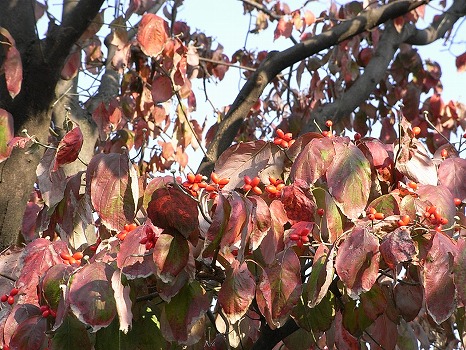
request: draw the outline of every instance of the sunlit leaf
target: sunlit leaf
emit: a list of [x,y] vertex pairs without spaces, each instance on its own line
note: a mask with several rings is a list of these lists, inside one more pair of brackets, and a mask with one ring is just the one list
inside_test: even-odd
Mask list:
[[351,298],[357,298],[360,293],[370,290],[375,282],[378,275],[379,261],[379,243],[377,238],[366,229],[362,227],[355,227],[349,234],[340,246],[336,258],[335,267],[338,275],[347,289],[348,293]]
[[433,238],[432,245],[427,255],[423,268],[425,294],[427,310],[437,324],[440,324],[449,318],[454,311],[456,306],[455,293],[455,286],[453,280],[453,262],[456,251],[456,247],[451,240],[441,233],[435,233]]
[[119,232],[123,230],[124,225],[133,221],[138,197],[138,186],[135,171],[126,154],[121,154],[111,153],[109,154],[99,154],[93,157],[88,167],[86,177],[87,186],[87,191],[90,195],[92,205],[99,215],[103,224],[109,228]]
[[165,283],[172,283],[176,277],[187,265],[190,253],[188,242],[181,234],[175,233],[174,235],[166,234],[161,234],[158,238],[153,250],[153,259],[155,263],[157,276]]
[[6,56],[4,59],[2,68],[3,68],[5,75],[6,86],[11,98],[15,98],[20,92],[23,78],[23,70],[22,65],[21,56],[16,46],[15,40],[8,31],[8,30],[0,26],[0,35],[6,39],[6,42],[2,41],[3,46],[6,52]]
[[265,201],[261,197],[257,196],[250,196],[249,199],[253,202],[254,208],[252,215],[253,219],[253,229],[250,236],[251,241],[252,245],[252,250],[256,250],[261,244],[263,239],[267,233],[271,225],[271,215],[269,207]]
[[351,144],[346,145],[343,143],[339,142],[334,144],[335,150],[335,157],[328,169],[327,174],[327,181],[330,194],[334,197],[339,207],[346,216],[351,219],[357,218],[367,205],[371,184],[371,175],[370,164],[361,151],[355,146]]
[[70,163],[74,161],[78,158],[79,153],[83,144],[84,139],[83,135],[79,126],[75,126],[73,129],[66,133],[60,142],[58,146],[57,152],[55,156],[55,161],[53,167],[53,171],[57,171],[60,166]]
[[13,120],[13,116],[8,112],[0,107],[0,163],[7,159],[10,155],[13,146],[8,145],[8,144],[14,135]]
[[39,188],[45,203],[49,208],[53,208],[63,199],[66,186],[66,176],[64,170],[60,168],[53,172],[55,155],[55,150],[48,148],[45,152],[36,170],[36,174],[38,179]]
[[234,260],[230,268],[227,269],[225,281],[223,283],[218,294],[218,300],[220,305],[226,316],[232,324],[236,323],[246,312],[254,297],[256,284],[253,276],[249,270],[246,263],[241,264],[238,260]]
[[126,334],[130,329],[132,324],[133,314],[131,310],[132,306],[132,302],[130,298],[130,286],[124,286],[121,281],[121,273],[119,270],[115,270],[113,274],[111,279],[111,283],[114,294],[119,322],[119,330]]
[[380,245],[380,251],[384,260],[390,268],[394,269],[398,263],[411,260],[416,253],[415,247],[409,231],[405,229],[400,228],[391,232],[385,237],[383,241]]
[[333,246],[330,250],[324,244],[320,244],[315,253],[311,273],[304,289],[303,295],[305,294],[308,301],[308,307],[312,308],[319,304],[326,294],[334,276],[334,257],[335,251]]
[[139,25],[137,36],[137,40],[141,47],[141,50],[148,56],[155,56],[159,55],[162,51],[167,40],[169,36],[169,30],[167,22],[160,17],[154,14],[147,13],[143,15]]
[[460,237],[457,242],[457,253],[455,257],[454,264],[454,284],[455,282],[458,298],[459,300],[465,304],[466,304],[466,238]]
[[[212,222],[209,227],[206,234],[206,247],[203,252],[203,257],[212,257],[215,251],[222,247],[221,243],[226,243],[232,240],[227,238],[224,242],[224,235],[229,233],[226,231],[228,226],[232,208],[230,204],[223,195],[219,193],[217,200],[215,211],[212,217]],[[240,208],[241,209],[245,208],[244,202],[239,198],[237,200],[242,202],[242,206],[240,207],[236,204],[236,209]],[[242,215],[246,215],[246,211],[242,211]],[[244,217],[243,221],[246,219]],[[242,224],[240,228],[241,230]]]
[[439,182],[448,188],[454,197],[464,200],[466,199],[466,181],[464,181],[464,174],[466,174],[466,159],[457,157],[446,159],[441,163],[438,170]]
[[74,275],[70,286],[68,296],[71,309],[77,318],[82,322],[90,326],[95,331],[110,324],[117,313],[116,303],[111,283],[112,276],[115,270],[108,264],[101,262],[94,262],[94,263],[86,265]]

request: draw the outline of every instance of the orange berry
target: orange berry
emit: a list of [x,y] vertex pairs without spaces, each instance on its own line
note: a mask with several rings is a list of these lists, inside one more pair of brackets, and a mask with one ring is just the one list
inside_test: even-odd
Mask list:
[[206,191],[211,192],[216,190],[216,187],[211,185],[207,185],[205,188]]
[[407,184],[408,186],[409,187],[414,190],[417,190],[418,186],[416,182],[412,181]]
[[292,133],[286,133],[283,137],[284,140],[288,142],[291,141],[293,136],[292,137]]
[[446,158],[448,157],[448,151],[446,149],[442,149],[441,152],[441,157],[445,159]]
[[455,206],[460,206],[462,203],[461,199],[459,198],[454,198],[454,202]]
[[282,139],[278,137],[276,137],[275,139],[274,137],[273,143],[276,145],[281,145]]
[[258,177],[256,177],[252,179],[250,183],[250,184],[252,187],[256,187],[260,182],[260,178]]
[[69,258],[68,260],[71,266],[72,265],[77,264],[77,260],[75,258],[71,257],[70,256],[70,260]]
[[276,133],[279,138],[284,139],[282,138],[286,135],[285,134],[282,129],[278,129],[280,128],[276,129]]
[[251,184],[251,179],[250,177],[246,175],[245,177],[244,175],[244,183],[248,185]]
[[368,215],[369,220],[373,221],[375,218],[375,214],[372,214],[372,213]]
[[260,195],[263,193],[261,189],[258,187],[256,186],[252,188],[252,190],[255,194]]
[[410,216],[408,215],[404,215],[401,217],[401,221],[406,225],[408,225],[410,222]]
[[380,213],[378,212],[374,214],[374,218],[378,220],[383,220],[385,217],[383,213]]
[[331,126],[332,128],[333,122],[331,120],[327,120],[325,123],[326,126],[330,128]]
[[288,148],[289,146],[289,142],[283,139],[282,138],[280,145],[282,148]]
[[201,182],[203,178],[201,174],[196,174],[195,177],[195,181],[196,183],[200,183]]
[[195,181],[195,175],[192,173],[190,173],[187,175],[187,179],[189,183],[194,183]]
[[417,126],[415,127],[413,127],[412,131],[415,136],[419,135],[421,132],[421,128]]
[[220,179],[218,175],[214,172],[212,172],[211,175],[211,179],[213,183],[218,184],[218,183]]
[[60,252],[60,257],[64,260],[69,260],[71,257],[71,255],[67,253],[62,252],[61,254]]
[[371,207],[369,207],[366,212],[369,214],[376,214],[376,212],[377,212],[375,208]]
[[218,183],[219,186],[224,186],[228,184],[229,183],[229,179],[227,178],[223,178],[219,180]]
[[242,185],[244,186],[242,187],[244,191],[248,192],[249,191],[253,188],[252,187],[250,184],[244,184],[246,185]]
[[81,252],[75,252],[72,257],[76,260],[81,260],[83,257],[83,253]]

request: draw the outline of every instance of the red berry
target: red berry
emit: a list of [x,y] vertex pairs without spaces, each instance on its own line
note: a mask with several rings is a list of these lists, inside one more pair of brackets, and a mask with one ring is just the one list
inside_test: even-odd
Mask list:
[[205,188],[205,189],[207,192],[211,192],[216,190],[216,187],[211,185],[207,185]]
[[282,139],[278,137],[276,137],[275,139],[274,137],[273,143],[276,145],[281,145]]
[[333,122],[331,120],[327,120],[325,123],[326,126],[330,128],[331,126],[332,128]]
[[19,290],[20,289],[14,288],[10,291],[10,294],[8,295],[12,296],[16,296],[18,294]]
[[67,253],[60,253],[60,257],[64,260],[69,260],[71,257],[71,255]]
[[292,137],[292,133],[286,133],[283,137],[284,140],[288,142],[291,141],[293,136]]
[[148,241],[145,245],[146,250],[149,250],[153,248],[154,246],[154,242],[152,241]]
[[14,297],[12,296],[8,296],[7,301],[9,305],[13,305],[14,303]]
[[276,129],[276,133],[279,138],[283,139],[285,135],[285,134],[282,129]]
[[354,138],[355,141],[359,141],[362,137],[360,133],[356,132],[358,133],[355,133]]
[[462,203],[461,199],[459,198],[454,198],[454,202],[455,206],[460,206]]
[[330,135],[329,131],[324,130],[323,132],[322,130],[322,134],[324,137],[328,137]]
[[448,151],[446,149],[442,149],[441,152],[441,157],[443,158],[447,158],[448,156]]
[[244,186],[242,187],[244,191],[248,192],[249,191],[253,188],[252,187],[250,184],[244,184],[246,185],[242,185]]
[[251,184],[251,180],[252,181],[250,177],[246,175],[245,177],[244,175],[244,183],[248,185]]
[[309,237],[307,236],[301,236],[301,242],[306,243],[310,242],[309,241]]
[[228,184],[229,183],[229,179],[227,178],[223,178],[219,180],[218,183],[219,186],[224,186]]
[[54,318],[56,317],[56,312],[54,310],[50,309],[49,308],[50,314],[50,316]]
[[298,234],[294,233],[290,235],[290,240],[296,241],[300,240],[300,236]]
[[304,245],[302,240],[298,240],[297,242],[297,246],[300,248],[304,247],[302,246]]
[[251,186],[254,187],[258,186],[259,182],[260,184],[260,178],[258,177],[256,177],[252,179],[250,183]]
[[42,316],[43,318],[47,318],[50,314],[50,310],[46,309],[48,310],[46,310],[42,312]]
[[218,183],[220,179],[218,175],[214,172],[212,172],[210,178],[211,176],[211,180],[214,184],[218,184]]
[[448,219],[444,217],[441,217],[439,221],[441,223],[439,224],[446,225],[448,223]]
[[373,221],[375,218],[375,214],[372,214],[372,213],[368,215],[369,220]]
[[321,217],[325,214],[325,210],[323,208],[319,208],[317,211],[317,214]]
[[148,241],[148,237],[146,237],[148,236],[144,237],[140,240],[140,244],[146,244]]
[[41,305],[40,308],[41,313],[49,309],[49,306],[47,305]]
[[7,301],[9,296],[6,294],[4,296],[3,294],[0,298],[1,303],[2,302],[6,302]]
[[285,140],[281,140],[280,145],[282,148],[288,148],[289,146],[289,142]]

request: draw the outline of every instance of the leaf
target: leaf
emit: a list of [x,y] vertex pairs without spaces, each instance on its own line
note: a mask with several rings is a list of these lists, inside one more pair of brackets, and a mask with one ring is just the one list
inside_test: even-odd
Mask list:
[[[12,306],[11,312],[7,316],[4,326],[4,329],[2,326],[2,330],[4,341],[6,344],[10,343],[11,338],[16,331],[19,325],[20,324],[35,316],[41,316],[41,312],[38,306],[27,303],[23,304],[17,303]],[[36,297],[35,304],[37,301],[37,295]],[[2,312],[2,317],[4,316]]]
[[77,76],[79,69],[81,66],[81,51],[80,49],[76,49],[70,53],[66,59],[66,60],[61,72],[61,78],[65,80],[70,80]]
[[67,285],[74,268],[69,265],[62,264],[58,264],[50,267],[41,277],[38,287],[38,291],[39,301],[42,306],[44,303],[49,306],[52,310],[57,311],[62,296],[62,292],[60,288],[61,285]]
[[309,189],[309,185],[301,180],[295,180],[292,184],[283,188],[281,195],[281,199],[288,218],[293,221],[307,221],[314,217],[314,213],[316,209],[315,199]]
[[455,287],[453,279],[453,262],[456,252],[456,248],[452,241],[442,233],[435,233],[433,237],[432,245],[428,253],[423,267],[424,285],[427,310],[437,324],[440,324],[449,318],[456,308],[455,293]]
[[271,227],[259,247],[264,260],[267,265],[271,264],[275,259],[277,253],[283,250],[284,246],[284,226],[288,221],[285,210],[281,201],[277,200],[273,200],[269,206],[271,217]]
[[361,348],[359,344],[358,339],[351,335],[343,326],[342,315],[340,311],[337,311],[334,322],[335,332],[335,344],[337,349],[343,349],[356,350]]
[[77,320],[72,314],[68,314],[61,325],[54,333],[54,335],[51,340],[52,345],[51,350],[67,349],[68,350],[78,350],[91,349],[92,347],[90,337],[85,325]]
[[355,227],[349,234],[340,246],[338,250],[335,265],[337,273],[347,289],[348,293],[351,298],[356,299],[362,292],[370,290],[375,282],[378,275],[379,261],[379,243],[376,237],[362,227]]
[[466,237],[460,237],[457,242],[457,253],[454,260],[454,282],[456,286],[457,295],[459,300],[464,304],[466,304]]
[[409,322],[415,319],[418,315],[423,305],[424,291],[421,284],[415,285],[403,283],[403,281],[396,284],[393,291],[395,304],[397,309],[402,317],[405,321]]
[[155,237],[160,236],[162,230],[152,225],[149,219],[145,224],[140,226],[128,233],[123,242],[121,242],[119,250],[117,254],[117,266],[128,279],[144,278],[153,274],[155,270],[155,267],[153,259],[151,255],[146,255],[146,250],[145,245],[140,243],[143,238],[147,236],[146,231],[150,230],[155,233]]
[[245,314],[254,298],[256,284],[253,276],[249,270],[246,263],[241,264],[238,260],[234,260],[231,265],[227,270],[225,279],[218,293],[218,301],[230,323],[235,324]]
[[13,117],[10,113],[0,107],[0,163],[7,159],[10,155],[12,150],[13,145],[9,145],[10,140],[12,140],[14,136]]
[[335,157],[328,169],[327,174],[327,181],[330,194],[334,197],[337,204],[343,213],[350,219],[356,219],[366,207],[371,186],[371,174],[370,165],[367,159],[359,149],[352,144],[344,144],[340,142],[334,144],[335,152]]
[[188,242],[181,234],[176,233],[172,235],[162,233],[158,238],[153,250],[153,259],[156,268],[155,270],[158,277],[165,283],[172,283],[178,275],[187,265],[190,253]]
[[154,14],[147,13],[142,16],[141,22],[140,20],[137,36],[137,40],[140,46],[143,53],[149,56],[155,57],[162,53],[164,46],[167,41],[169,37],[169,30],[167,22],[160,17]]
[[373,336],[368,339],[371,349],[395,349],[397,342],[398,337],[397,328],[397,324],[395,323],[384,313],[374,321],[374,323],[368,328],[367,332]]
[[312,190],[316,200],[317,208],[321,208],[324,209],[324,214],[321,220],[322,221],[318,221],[321,228],[321,237],[323,241],[328,242],[333,244],[342,234],[345,222],[344,223],[344,218],[339,210],[337,205],[335,201],[331,195],[324,189],[319,187],[317,187]]
[[152,98],[154,103],[157,104],[165,102],[171,98],[174,94],[172,82],[169,76],[163,75],[158,75],[153,79],[151,89]]
[[60,166],[74,162],[78,157],[80,151],[83,144],[84,138],[79,126],[75,126],[73,129],[66,133],[60,142],[58,146],[57,152],[55,156],[55,160],[53,168],[53,171],[57,171]]
[[270,267],[265,267],[259,281],[258,288],[256,288],[256,298],[259,309],[266,319],[269,327],[273,329],[283,326],[289,316],[289,313],[298,302],[302,291],[302,284],[300,274],[300,264],[299,259],[293,249],[288,249],[278,254],[275,261]]
[[401,146],[401,151],[399,151],[399,146],[395,144],[394,154],[399,155],[395,165],[396,169],[413,181],[420,184],[437,185],[438,181],[437,171],[436,167],[424,146],[421,142],[416,139],[408,140],[409,144],[407,144],[405,140]]
[[171,301],[164,306],[160,322],[160,327],[164,338],[170,341],[175,341],[181,344],[193,343],[199,341],[199,335],[195,334],[192,329],[196,324],[204,316],[210,305],[210,300],[202,287],[196,280],[190,284],[186,284],[177,295],[172,298]]
[[248,142],[239,143],[230,147],[221,154],[215,165],[215,173],[221,178],[229,178],[229,183],[223,188],[226,190],[231,190],[237,187],[241,187],[244,180],[244,175],[253,178],[259,175],[262,182],[268,182],[268,177],[272,176],[278,179],[283,171],[284,155],[278,147],[271,143],[260,140]]
[[[207,231],[206,236],[206,246],[203,252],[203,257],[205,258],[214,256],[215,252],[223,247],[224,236],[226,232],[230,217],[231,213],[231,207],[230,203],[226,200],[222,193],[219,193],[217,197],[215,212],[213,214],[212,218],[212,222]],[[238,200],[242,202],[242,207],[238,207],[241,209],[246,209],[244,202],[239,198]],[[242,212],[245,216],[244,220],[246,220],[246,210]]]
[[11,349],[17,349],[40,350],[46,346],[47,342],[46,332],[47,328],[47,319],[39,315],[35,315],[19,323],[18,327],[12,337],[9,344]]
[[274,32],[274,40],[278,39],[280,36],[284,36],[285,38],[289,38],[291,35],[293,27],[293,22],[292,22],[285,17],[280,17],[280,18],[276,28]]
[[462,72],[466,71],[466,52],[462,54],[461,55],[456,57],[456,61],[455,61],[458,73],[462,73]]
[[7,89],[12,99],[13,99],[20,93],[23,77],[23,71],[22,67],[21,56],[16,46],[15,41],[6,28],[0,27],[0,34],[7,39],[7,43],[4,42],[2,43],[5,48],[6,54],[3,64],[3,68],[5,75]]
[[251,196],[248,198],[253,204],[253,210],[252,214],[253,228],[250,237],[251,242],[253,251],[257,249],[261,244],[263,239],[267,233],[271,225],[271,215],[269,207],[265,201],[261,197],[257,196]]
[[298,304],[293,310],[291,315],[297,324],[302,328],[310,332],[314,332],[325,331],[329,329],[335,317],[336,310],[335,303],[335,298],[333,293],[329,292],[324,295],[319,304],[312,307],[309,306],[309,302],[302,298],[300,298]]
[[334,276],[334,264],[335,246],[332,246],[331,250],[328,249],[325,244],[321,243],[317,249],[315,254],[311,272],[303,292],[303,296],[305,295],[308,302],[307,307],[312,308],[318,305],[325,296],[332,281]]
[[466,181],[464,181],[464,174],[466,174],[466,159],[457,157],[452,158],[448,158],[441,162],[438,171],[439,182],[443,185],[448,188],[453,196],[462,200],[466,200]]
[[55,156],[55,150],[48,148],[45,152],[36,170],[36,174],[38,179],[39,190],[40,190],[44,201],[48,208],[52,209],[63,199],[66,186],[66,176],[64,170],[61,168],[56,171],[53,171],[53,167]]
[[120,326],[119,330],[126,334],[127,334],[131,327],[132,323],[133,315],[131,310],[132,304],[130,297],[130,286],[124,286],[121,281],[121,271],[115,270],[112,275],[111,282],[112,288],[114,292],[114,296],[116,303],[116,307]]
[[71,309],[76,317],[82,322],[90,326],[94,332],[109,325],[117,314],[116,303],[111,282],[112,277],[115,270],[108,264],[101,262],[94,262],[85,266],[77,271],[73,278],[69,288],[68,296]]
[[20,276],[16,283],[17,287],[21,289],[22,293],[26,294],[25,302],[31,300],[35,302],[37,299],[37,283],[42,275],[52,266],[63,262],[59,254],[63,252],[69,253],[65,242],[61,241],[51,242],[49,240],[42,238],[38,238],[25,247],[22,258],[23,265]]
[[394,269],[398,263],[411,260],[415,256],[416,252],[415,246],[413,241],[408,230],[399,228],[388,234],[380,245],[380,251],[382,256],[384,260],[391,269]]
[[161,228],[169,230],[175,230],[179,232],[195,246],[197,242],[199,234],[199,228],[198,209],[196,201],[175,187],[170,187],[166,188],[159,188],[152,193],[151,201],[148,204],[147,213],[153,224]]
[[307,143],[295,159],[290,171],[290,177],[295,180],[300,179],[312,184],[325,175],[335,156],[335,150],[332,141],[328,138],[314,138],[308,143]]
[[135,216],[135,212],[138,199],[138,191],[137,174],[128,158],[128,154],[121,154],[111,153],[109,154],[99,154],[93,157],[88,165],[86,177],[86,191],[90,196],[92,204],[105,226],[111,230],[122,231],[125,224],[132,222]]

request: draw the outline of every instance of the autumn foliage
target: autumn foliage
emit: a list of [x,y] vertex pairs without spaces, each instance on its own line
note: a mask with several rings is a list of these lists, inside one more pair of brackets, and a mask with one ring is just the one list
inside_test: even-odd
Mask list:
[[[36,172],[37,182],[25,212],[22,228],[23,245],[10,247],[0,258],[11,280],[1,285],[0,342],[4,349],[161,349],[188,347],[194,349],[249,349],[277,330],[286,329],[278,342],[282,349],[393,349],[428,348],[435,339],[447,348],[460,347],[465,338],[466,270],[466,160],[460,157],[466,138],[453,145],[447,139],[465,125],[463,104],[441,99],[440,66],[433,61],[423,62],[414,47],[403,43],[371,99],[361,103],[354,115],[323,123],[316,131],[304,132],[313,111],[342,96],[369,65],[381,35],[378,29],[349,38],[322,55],[301,61],[296,71],[298,87],[308,78],[310,87],[296,93],[288,115],[270,124],[269,114],[282,112],[286,83],[275,78],[270,93],[278,104],[264,97],[250,109],[232,144],[217,159],[210,175],[187,171],[187,149],[213,140],[218,124],[207,129],[189,116],[197,104],[191,81],[209,76],[222,80],[231,62],[257,70],[268,55],[240,50],[230,59],[202,33],[192,33],[186,23],[163,18],[145,11],[144,2],[132,1],[128,11],[142,15],[134,41],[121,35],[119,22],[113,22],[111,41],[119,48],[112,65],[122,73],[120,94],[108,103],[100,103],[92,114],[99,136],[94,155],[83,171],[65,174],[66,166],[78,160],[85,139],[78,123],[67,120],[63,137],[52,134]],[[330,29],[333,22],[306,10],[291,11],[277,2],[273,10],[280,16],[273,39],[298,33],[303,40],[317,34],[316,23]],[[10,113],[0,108],[0,125],[4,125],[0,139],[0,162],[8,159],[13,147],[34,148],[45,146],[30,130],[14,138],[12,127],[14,121]],[[96,50],[95,30],[80,39],[83,47],[69,56],[61,75],[66,80],[77,75],[76,52],[85,54],[86,69],[91,73],[103,64]],[[21,89],[15,49],[15,41],[2,27],[0,33],[8,48],[4,72],[12,99]],[[327,16],[350,19],[362,11],[362,4],[353,2],[337,11],[333,4]],[[399,32],[405,23],[415,23],[421,14],[418,10],[399,18],[394,25]],[[369,137],[369,126],[376,119],[381,121],[381,138]],[[465,70],[464,53],[455,60],[459,71]],[[258,16],[256,32],[266,27],[268,20]],[[323,77],[321,67],[329,65],[329,74]],[[431,94],[422,104],[421,93]],[[251,5],[245,4],[245,11],[255,11]],[[267,137],[257,137],[259,129]]]

